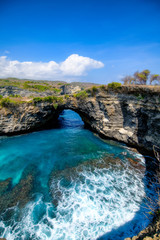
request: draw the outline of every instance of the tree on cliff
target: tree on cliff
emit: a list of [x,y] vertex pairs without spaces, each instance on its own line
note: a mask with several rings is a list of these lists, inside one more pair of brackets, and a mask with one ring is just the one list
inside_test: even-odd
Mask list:
[[145,70],[141,71],[143,72],[138,72],[138,71],[133,74],[133,76],[127,76],[122,79],[123,83],[126,85],[134,84],[137,85],[146,85],[148,82],[150,85],[153,84],[159,85],[160,83],[160,75],[157,74],[153,74],[151,75],[149,70],[147,69]]
[[125,85],[130,84],[134,84],[134,77],[128,76],[127,76],[122,79],[122,80]]
[[160,85],[160,75],[156,74],[152,74],[150,77],[150,84],[154,83],[153,82],[157,85]]

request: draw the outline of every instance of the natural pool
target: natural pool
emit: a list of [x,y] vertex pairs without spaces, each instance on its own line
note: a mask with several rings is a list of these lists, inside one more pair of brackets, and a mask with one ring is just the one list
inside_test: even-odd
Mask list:
[[142,213],[147,211],[143,208],[145,192],[149,190],[147,190],[145,182],[145,160],[142,156],[133,152],[124,145],[116,143],[112,141],[104,141],[90,131],[85,129],[82,121],[78,114],[70,110],[65,110],[59,117],[57,128],[41,131],[19,136],[11,137],[1,137],[0,140],[0,209],[1,213],[0,218],[0,236],[10,240],[30,239],[37,240],[53,239],[56,240],[65,239],[67,240],[96,239],[104,235],[103,239],[113,239],[118,240],[126,237],[135,235],[148,224],[148,218]]

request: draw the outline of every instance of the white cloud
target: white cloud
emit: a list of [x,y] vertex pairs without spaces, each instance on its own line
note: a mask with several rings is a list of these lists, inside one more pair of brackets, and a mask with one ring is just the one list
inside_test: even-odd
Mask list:
[[57,79],[66,80],[70,77],[78,77],[86,75],[89,70],[94,69],[102,68],[104,65],[101,61],[97,61],[88,57],[79,56],[78,54],[72,54],[64,61],[60,63],[56,63],[55,61],[43,62],[20,62],[16,60],[10,60],[5,56],[1,56],[0,59],[0,78],[13,77],[30,79],[53,80]]

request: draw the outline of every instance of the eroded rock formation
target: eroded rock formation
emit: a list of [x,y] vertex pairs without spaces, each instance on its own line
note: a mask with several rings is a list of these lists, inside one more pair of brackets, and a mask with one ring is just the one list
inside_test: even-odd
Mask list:
[[[160,91],[152,91],[138,87],[127,88],[127,87],[118,91],[110,90],[99,90],[94,94],[89,94],[88,97],[81,97],[73,96],[72,94],[66,97],[64,95],[64,100],[55,105],[51,102],[47,101],[42,101],[35,103],[32,101],[28,101],[17,104],[10,103],[5,108],[4,106],[0,108],[0,135],[18,134],[46,128],[50,125],[53,126],[59,115],[59,113],[65,109],[71,109],[79,113],[86,125],[92,129],[105,137],[114,139],[136,147],[141,147],[147,150],[152,151],[153,144],[154,145],[160,146]],[[12,188],[10,178],[0,183],[0,191],[3,195],[1,203],[0,210],[4,208],[4,199],[14,199],[25,205],[28,193],[32,192],[32,189],[34,180],[31,175],[27,174],[21,182],[15,187],[11,193],[10,189]],[[153,225],[153,234],[149,235],[148,232],[150,232],[150,226],[138,235],[131,239],[159,239],[159,220]],[[15,205],[15,201],[8,201],[6,206],[9,207]],[[23,189],[25,190],[18,196],[17,193]],[[3,94],[9,94],[7,89]],[[24,97],[26,93],[23,91]],[[14,198],[16,195],[19,198]],[[153,238],[148,238],[150,235]]]
[[60,112],[64,109],[71,109],[79,113],[86,125],[87,125],[93,130],[106,137],[114,139],[136,147],[141,147],[148,150],[152,150],[153,145],[160,145],[160,97],[159,93],[145,92],[141,95],[136,96],[137,92],[136,88],[132,91],[121,91],[117,92],[113,91],[98,91],[95,96],[89,96],[85,98],[76,98],[71,95],[61,103],[58,103],[56,110],[52,103],[48,102],[41,102],[34,104],[30,102],[17,105],[10,105],[9,107],[0,109],[1,118],[0,119],[0,134],[15,134],[32,131],[39,129],[44,128],[50,124],[53,124],[53,121],[56,120]]

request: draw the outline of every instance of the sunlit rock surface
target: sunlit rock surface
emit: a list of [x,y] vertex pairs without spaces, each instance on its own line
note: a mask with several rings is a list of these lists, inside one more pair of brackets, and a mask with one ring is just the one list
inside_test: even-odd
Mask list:
[[[86,98],[83,99],[74,97],[70,95],[61,103],[59,103],[57,108],[55,109],[52,103],[46,102],[38,103],[34,105],[30,102],[15,106],[11,106],[7,108],[1,108],[0,111],[1,116],[0,121],[0,134],[14,134],[32,131],[44,128],[49,125],[54,126],[53,121],[56,120],[60,112],[64,109],[72,109],[79,113],[86,125],[92,129],[105,137],[117,140],[137,147],[141,147],[150,151],[152,150],[153,145],[160,145],[160,96],[158,92],[153,92],[142,89],[140,92],[139,88],[133,87],[118,92],[112,91],[98,91],[95,96],[90,95]],[[63,88],[67,91],[74,92],[73,87],[69,90],[69,86]],[[136,96],[136,94],[140,94],[142,90],[143,96],[140,95]]]

